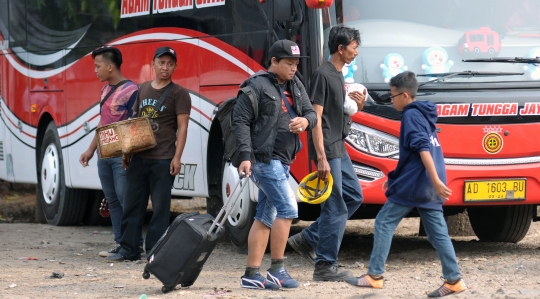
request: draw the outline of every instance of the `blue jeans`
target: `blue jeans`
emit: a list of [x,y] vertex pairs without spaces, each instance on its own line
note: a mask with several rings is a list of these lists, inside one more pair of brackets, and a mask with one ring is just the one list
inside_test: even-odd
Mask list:
[[[373,248],[370,259],[370,265],[368,270],[368,274],[375,275],[382,275],[385,271],[385,265],[389,252],[394,231],[400,222],[414,207],[403,206],[389,201],[387,201],[376,217]],[[453,245],[448,234],[447,226],[442,211],[436,210],[417,208],[426,232],[428,240],[436,250],[442,265],[443,277],[447,280],[453,281],[461,278]]]
[[146,237],[145,248],[146,252],[150,251],[165,232],[169,225],[171,200],[171,191],[174,180],[174,176],[170,175],[170,167],[171,159],[145,159],[134,155],[127,170],[127,176],[126,189],[124,197],[124,212],[121,223],[122,231],[122,236],[120,240],[121,248],[119,252],[123,257],[130,259],[136,259],[140,257],[139,242],[141,236],[149,198],[151,195],[153,214],[148,227]]
[[101,183],[102,189],[109,205],[110,216],[114,234],[114,240],[118,244],[121,236],[121,221],[123,213],[123,202],[126,179],[126,171],[122,165],[122,157],[113,157],[115,158],[104,159],[100,159],[97,161],[98,173]]
[[316,263],[324,261],[337,265],[338,255],[344,232],[347,219],[349,219],[360,206],[363,200],[362,190],[348,154],[346,153],[344,157],[327,160],[330,166],[333,179],[332,193],[326,201],[321,204],[321,213],[317,220],[308,227],[302,231],[304,237],[311,246],[316,249],[317,257],[315,261]]
[[271,228],[276,218],[285,219],[293,219],[298,217],[298,208],[295,196],[288,182],[290,166],[285,164],[278,160],[271,160],[268,164],[256,161],[252,167],[252,174],[251,178],[259,188],[255,219],[261,222]]

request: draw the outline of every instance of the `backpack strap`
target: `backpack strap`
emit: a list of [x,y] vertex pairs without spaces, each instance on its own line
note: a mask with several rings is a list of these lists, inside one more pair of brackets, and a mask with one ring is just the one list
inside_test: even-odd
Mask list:
[[[294,111],[285,94],[284,93],[283,88],[282,90],[281,85],[279,88],[282,99],[287,108],[289,114],[292,120],[293,119],[297,117],[297,115],[295,111]],[[293,99],[294,101],[294,97],[292,97]]]
[[114,93],[117,88],[123,85],[128,82],[130,82],[130,80],[123,80],[116,84],[117,85],[112,86],[110,90],[100,103],[100,109],[99,111],[101,116],[101,111],[103,106],[110,96]]
[[[163,106],[164,101],[168,95],[170,91],[174,85],[175,84],[171,81],[166,87],[161,96],[158,100],[155,106],[156,107],[158,112],[160,111],[162,104]],[[138,112],[138,116],[140,116],[140,109]],[[151,114],[149,114],[148,117],[149,119],[151,116]]]
[[254,113],[254,122],[257,121],[258,117],[258,104],[257,97],[255,93],[252,88],[248,86],[245,86],[241,88],[241,92],[242,92],[247,95],[251,102]]

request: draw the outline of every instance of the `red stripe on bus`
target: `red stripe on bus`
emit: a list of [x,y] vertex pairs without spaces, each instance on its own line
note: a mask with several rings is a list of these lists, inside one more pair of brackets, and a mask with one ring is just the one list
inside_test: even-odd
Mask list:
[[211,117],[210,117],[197,108],[192,106],[191,108],[199,113],[204,117],[210,121],[212,121]]
[[[19,129],[19,126],[16,124],[8,117],[4,108],[0,106],[1,110],[2,108],[3,114],[10,123],[17,129]],[[26,132],[22,131],[20,132],[34,139],[37,137],[35,136],[34,136]]]

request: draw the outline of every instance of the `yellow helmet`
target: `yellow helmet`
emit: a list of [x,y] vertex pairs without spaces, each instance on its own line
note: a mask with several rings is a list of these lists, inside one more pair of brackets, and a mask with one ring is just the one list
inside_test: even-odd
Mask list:
[[319,179],[317,171],[316,171],[309,174],[303,178],[299,185],[297,192],[298,197],[304,202],[311,204],[319,204],[327,200],[330,195],[332,191],[333,179],[330,173],[328,174],[328,178],[326,182]]

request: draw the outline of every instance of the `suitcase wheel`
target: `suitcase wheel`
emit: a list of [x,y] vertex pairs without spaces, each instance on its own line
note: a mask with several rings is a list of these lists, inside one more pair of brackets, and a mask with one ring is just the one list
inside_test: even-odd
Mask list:
[[142,275],[143,278],[145,279],[149,279],[150,277],[150,272],[146,270],[145,269]]
[[171,288],[164,286],[163,286],[161,290],[162,290],[163,293],[167,293],[173,290],[175,288]]

